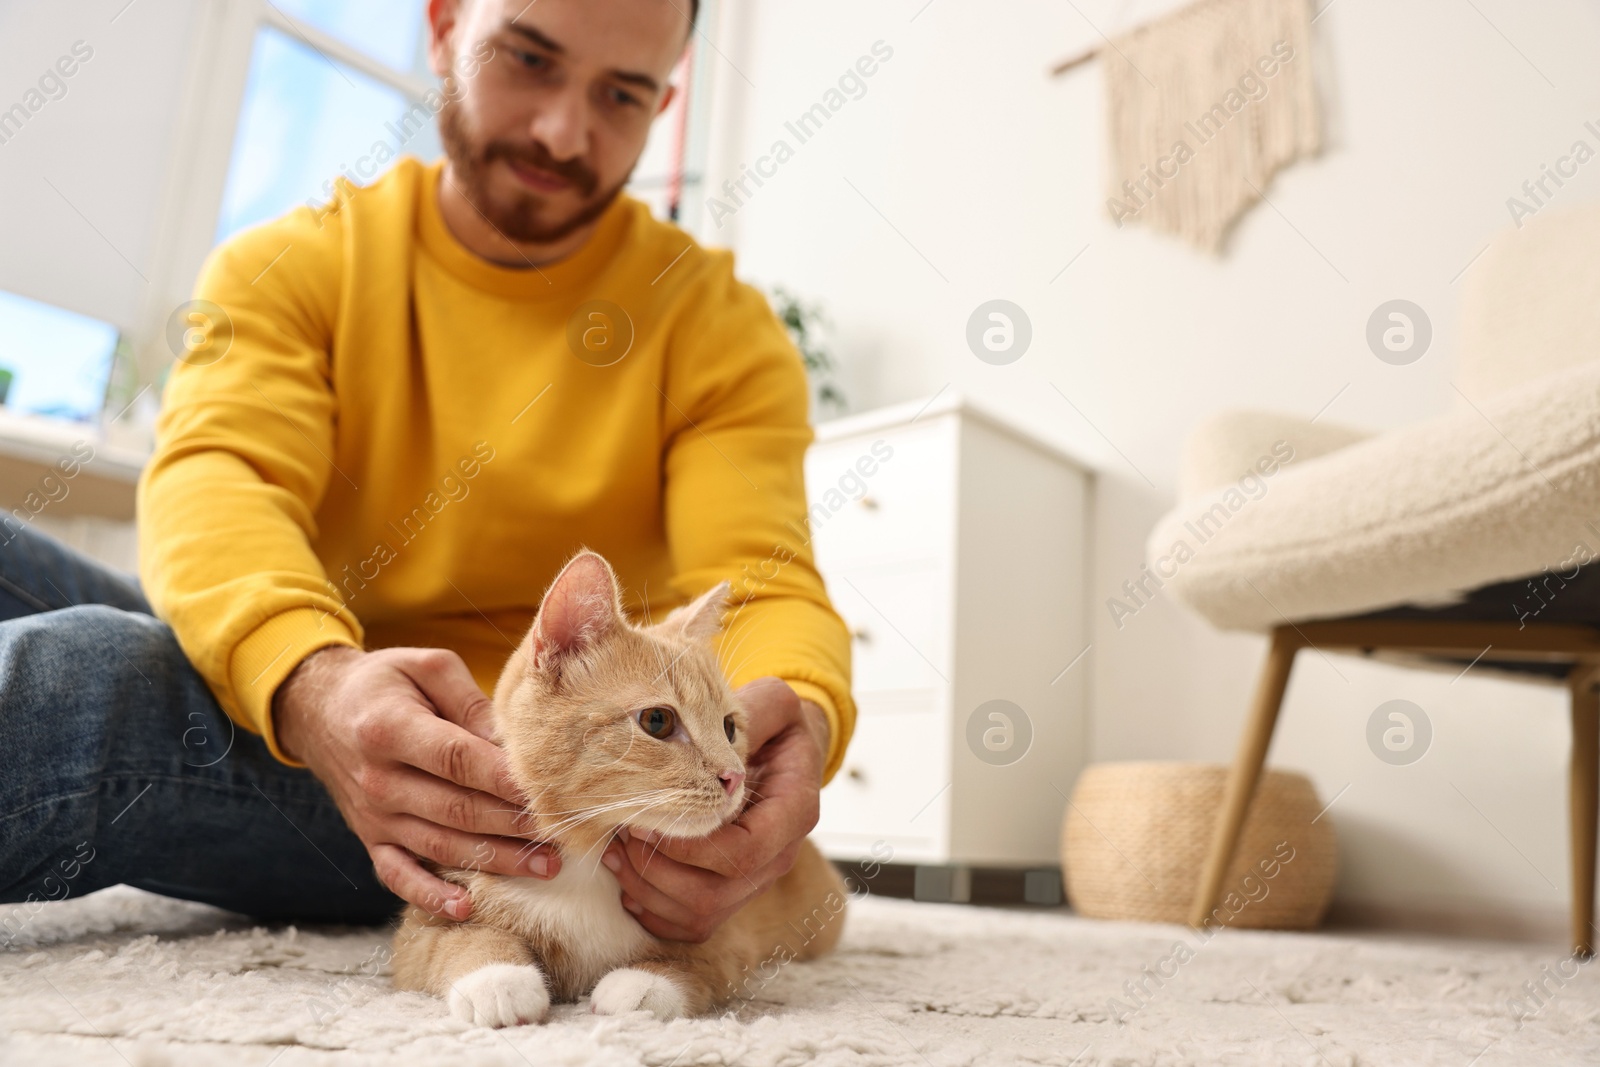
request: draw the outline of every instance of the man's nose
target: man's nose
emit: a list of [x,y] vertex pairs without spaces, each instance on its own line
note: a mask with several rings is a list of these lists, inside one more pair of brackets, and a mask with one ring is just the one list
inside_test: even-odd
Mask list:
[[581,94],[568,89],[547,101],[532,121],[530,133],[541,142],[555,159],[564,161],[580,157],[588,146],[588,122],[587,105]]

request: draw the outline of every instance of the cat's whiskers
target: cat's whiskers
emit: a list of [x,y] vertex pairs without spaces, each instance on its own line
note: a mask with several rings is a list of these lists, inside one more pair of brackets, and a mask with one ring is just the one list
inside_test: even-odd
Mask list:
[[[717,656],[719,662],[729,662],[750,637],[751,630],[747,629],[732,648],[719,647]],[[729,677],[734,677],[736,672],[730,670],[727,673]],[[726,641],[729,632],[725,631],[723,640]]]
[[[600,838],[575,861],[581,864],[586,863],[589,857],[596,851],[604,848],[610,844],[612,838],[608,836]],[[643,816],[666,804],[672,798],[664,798],[641,809],[636,818]],[[680,813],[679,819],[673,823],[671,828],[675,829],[678,821],[680,821],[690,813]],[[680,792],[688,792],[685,790],[676,790]]]
[[648,643],[656,659],[657,663],[661,668],[656,677],[658,678],[668,669],[664,659],[664,652],[661,641],[657,640],[652,640]]
[[[579,863],[587,863],[590,855],[609,846],[614,838],[614,834],[597,838],[594,844],[590,846],[579,859]],[[666,803],[664,800],[653,805],[643,808],[636,817],[645,815]]]
[[560,837],[588,821],[599,818],[613,811],[617,811],[636,806],[640,802],[630,801],[586,810],[570,815],[544,827],[539,830],[539,841],[557,841]]
[[650,863],[659,852],[662,844],[667,838],[672,836],[677,827],[689,813],[684,812],[671,824],[667,830],[658,836],[651,851],[639,873],[642,877],[647,870]]
[[735,676],[744,669],[747,664],[758,655],[761,650],[755,647],[751,652],[741,659],[731,663],[728,673],[730,677]]
[[563,817],[546,830],[553,831],[570,823],[581,822],[613,810],[617,810],[658,799],[669,799],[681,790],[666,789],[668,790],[651,790],[629,795],[626,799],[612,801],[606,804],[592,805],[564,811],[537,813],[529,813],[540,818]]
[[[569,826],[560,831],[547,830],[538,840],[533,841],[518,850],[518,859],[540,844],[553,841],[559,833],[574,828]],[[569,862],[584,864],[596,849],[603,847],[611,841],[610,837],[601,837],[581,855],[575,858],[569,858]],[[670,795],[664,795],[644,805],[639,814],[644,814],[670,802],[674,798]],[[639,796],[647,796],[653,794],[671,794],[680,790],[667,789],[649,791]],[[592,814],[604,814],[603,810]],[[567,823],[572,820],[562,820]]]
[[[642,790],[634,790],[611,794],[575,794],[573,798],[584,797],[612,798],[619,797],[636,800],[661,794],[676,792],[687,792],[681,787],[674,786]],[[541,812],[536,812],[531,809],[523,809],[529,815],[565,815],[588,810],[595,805],[587,807],[582,806],[561,811]]]
[[[665,663],[652,681],[659,681],[663,676],[667,677],[671,686],[677,689],[677,676],[675,672],[678,663],[692,646],[687,644],[679,650]],[[658,663],[660,662],[666,651],[660,643],[653,643],[657,656]]]
[[538,817],[564,816],[554,823],[542,828],[540,832],[543,839],[547,840],[556,838],[574,829],[583,823],[615,811],[638,807],[641,814],[677,800],[696,799],[699,794],[694,791],[676,787],[669,787],[642,791],[629,795],[625,799],[599,805],[593,805],[562,812],[529,813]]
[[[594,854],[608,846],[614,838],[614,834],[598,835],[593,843],[580,854],[567,860],[581,869],[589,866],[590,859]],[[643,815],[669,802],[670,798],[663,798],[655,801],[642,807],[639,814]]]
[[[548,831],[541,835],[539,840],[531,842],[519,850],[519,856],[528,852],[540,844],[548,843],[560,846],[566,843],[563,837],[576,828],[576,824],[552,832]],[[655,804],[647,806],[644,810],[650,810],[667,801],[659,801]],[[587,859],[590,849],[579,859]],[[610,839],[603,837],[599,839],[602,844]]]
[[[736,676],[743,668],[746,663],[755,656],[759,649],[755,649],[748,655],[742,659],[732,663],[726,674],[730,677]],[[727,653],[729,661],[742,648],[749,635],[747,634]]]
[[731,614],[723,621],[718,636],[717,657],[720,662],[723,658],[722,654],[735,628],[734,624],[751,598],[747,597],[740,601]]
[[598,794],[571,794],[569,799],[592,798],[609,798],[638,796],[643,794],[636,790],[634,791],[625,791],[620,793]]

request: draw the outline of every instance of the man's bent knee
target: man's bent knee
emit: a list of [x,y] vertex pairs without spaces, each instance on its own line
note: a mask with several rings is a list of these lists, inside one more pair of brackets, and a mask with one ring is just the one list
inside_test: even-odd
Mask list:
[[[0,735],[17,747],[7,746],[8,754],[17,758],[34,745],[71,739],[76,750],[109,732],[116,717],[141,710],[177,713],[184,693],[202,686],[168,626],[151,616],[100,605],[81,605],[0,622]],[[61,759],[66,753],[45,751],[39,757]]]

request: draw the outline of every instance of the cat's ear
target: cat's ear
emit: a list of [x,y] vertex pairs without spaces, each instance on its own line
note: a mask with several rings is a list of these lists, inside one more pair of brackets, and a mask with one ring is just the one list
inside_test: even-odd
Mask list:
[[621,624],[623,620],[617,580],[609,563],[597,553],[586,550],[576,555],[560,572],[546,593],[535,621],[526,639],[530,662],[542,665],[571,652],[584,649]]
[[675,628],[684,636],[692,640],[707,638],[718,633],[722,625],[721,619],[731,587],[730,583],[724,580],[690,603],[672,611],[662,623],[663,628]]

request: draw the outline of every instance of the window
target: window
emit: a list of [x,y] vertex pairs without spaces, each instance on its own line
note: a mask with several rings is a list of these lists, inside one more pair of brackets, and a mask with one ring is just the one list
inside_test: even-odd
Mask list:
[[[431,160],[441,151],[433,124],[419,129],[403,117],[435,83],[423,65],[426,27],[422,2],[359,0],[264,0],[251,51],[249,71],[235,133],[215,239],[219,242],[245,228],[277,217],[302,204],[322,204],[331,198],[334,178],[342,174],[359,184],[367,184],[389,166],[389,158],[407,153]],[[374,154],[379,143],[387,152]]]
[[104,403],[119,340],[119,330],[107,323],[0,290],[0,406],[12,413],[38,415],[83,422],[97,419]]
[[425,69],[420,64],[426,27],[424,3],[397,0],[274,0],[278,11],[307,23],[360,50],[379,62],[396,70],[413,70],[420,73]]

